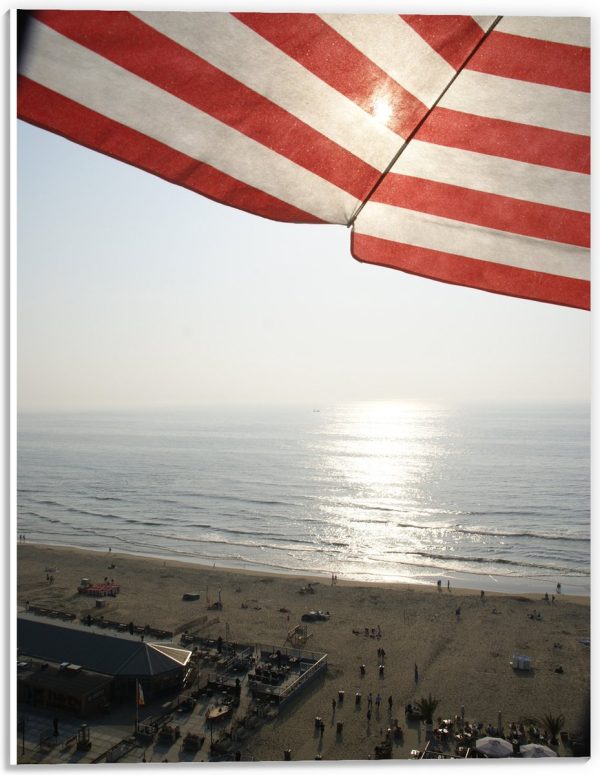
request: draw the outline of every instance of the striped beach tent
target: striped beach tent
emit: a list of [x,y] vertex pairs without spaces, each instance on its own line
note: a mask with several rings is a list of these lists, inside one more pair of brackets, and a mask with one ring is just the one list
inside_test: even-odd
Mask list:
[[514,296],[587,309],[590,303],[589,216],[589,20],[585,18],[430,16],[426,15],[71,11],[32,12],[19,59],[18,116],[24,120],[230,206],[283,222],[343,224],[351,228],[351,253],[356,259],[447,282]]

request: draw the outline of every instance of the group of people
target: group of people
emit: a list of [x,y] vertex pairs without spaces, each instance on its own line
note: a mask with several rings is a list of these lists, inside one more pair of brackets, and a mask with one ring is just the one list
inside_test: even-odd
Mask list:
[[[374,700],[371,692],[369,692],[367,700],[367,721],[369,724],[372,716],[373,706],[373,701],[375,704],[376,712],[379,716],[380,707],[382,702],[381,694],[377,693]],[[391,717],[393,707],[393,698],[391,694],[388,698],[388,710]]]
[[359,635],[363,632],[364,636],[374,638],[380,639],[382,637],[382,633],[381,626],[378,624],[377,628],[374,627],[370,628],[365,626],[363,631],[355,628],[352,630],[352,634]]
[[[561,594],[562,590],[561,584],[559,581],[556,586],[556,594]],[[442,588],[442,580],[438,578],[437,583],[438,592],[441,592]],[[480,599],[483,601],[485,597],[485,593],[483,589],[480,592]],[[447,584],[447,588],[450,592],[450,582],[448,579]],[[547,601],[549,601],[549,597],[546,592],[545,599]],[[555,597],[556,596],[552,595],[552,601],[554,604]]]
[[[382,701],[382,695],[378,692],[374,698],[372,692],[369,692],[367,699],[367,722],[371,719],[374,704],[378,715]],[[389,713],[391,716],[393,708],[393,696],[391,695],[387,699]],[[332,714],[335,716],[338,701],[334,698],[332,698]],[[360,705],[360,694],[357,693],[356,705]],[[318,723],[323,729],[323,723],[319,718]],[[343,693],[340,692],[340,700]],[[321,736],[322,734],[322,728],[321,730]]]

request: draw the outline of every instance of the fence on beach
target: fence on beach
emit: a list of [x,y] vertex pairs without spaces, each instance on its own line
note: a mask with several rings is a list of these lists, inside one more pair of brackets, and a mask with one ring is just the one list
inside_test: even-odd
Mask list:
[[278,649],[274,646],[268,647],[257,643],[256,650],[261,656],[265,655],[268,657],[279,652],[282,657],[295,660],[298,665],[298,672],[297,677],[291,679],[280,685],[271,685],[260,682],[252,682],[249,687],[256,696],[268,697],[276,701],[280,706],[291,699],[311,681],[327,669],[327,654],[288,647]]

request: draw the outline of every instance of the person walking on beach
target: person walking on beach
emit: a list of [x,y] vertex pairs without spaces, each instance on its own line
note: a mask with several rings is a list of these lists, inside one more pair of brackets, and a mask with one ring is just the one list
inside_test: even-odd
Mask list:
[[391,694],[388,698],[388,703],[389,713],[391,717],[393,705],[393,699]]
[[377,711],[379,711],[380,706],[381,702],[381,696],[379,693],[376,695],[375,702]]
[[334,697],[332,700],[332,710],[333,714],[335,714],[336,708],[336,701]]
[[415,663],[414,668],[414,678],[415,684],[418,684],[419,679],[419,675],[417,663]]
[[368,701],[367,699],[368,705],[368,710],[370,711],[372,708],[373,701],[372,694],[370,691],[368,695]]

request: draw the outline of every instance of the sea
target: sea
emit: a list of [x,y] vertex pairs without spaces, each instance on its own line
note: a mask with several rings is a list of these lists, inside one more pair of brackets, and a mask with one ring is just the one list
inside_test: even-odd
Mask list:
[[153,411],[77,413],[21,413],[17,425],[17,530],[31,542],[135,554],[221,567],[314,576],[375,582],[435,583],[489,590],[555,593],[559,583],[563,593],[590,595],[590,410],[588,405],[450,405],[405,401],[349,403],[325,406],[229,406]]

